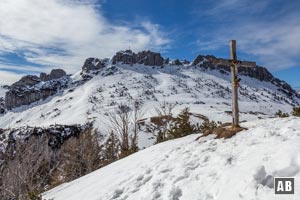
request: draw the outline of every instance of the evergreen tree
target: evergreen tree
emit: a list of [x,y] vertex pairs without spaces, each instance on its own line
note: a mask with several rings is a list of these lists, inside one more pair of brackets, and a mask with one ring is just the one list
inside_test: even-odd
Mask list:
[[174,124],[168,132],[169,137],[174,138],[182,137],[193,133],[196,131],[196,126],[192,124],[191,125],[190,118],[189,108],[186,108],[181,111],[181,113],[175,118],[175,122]]
[[109,137],[105,143],[101,146],[102,152],[102,156],[101,161],[102,159],[102,165],[104,166],[108,164],[113,162],[118,159],[119,151],[119,141],[117,137],[113,131],[112,131],[109,136]]
[[275,114],[276,117],[285,118],[285,117],[289,117],[289,114],[288,113],[284,113],[280,110],[278,110]]
[[300,117],[300,107],[294,107],[293,110],[292,114],[293,116],[297,116]]

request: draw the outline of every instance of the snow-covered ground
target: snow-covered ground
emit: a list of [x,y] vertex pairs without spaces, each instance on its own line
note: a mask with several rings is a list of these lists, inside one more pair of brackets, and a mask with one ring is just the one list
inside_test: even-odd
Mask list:
[[[239,133],[231,139],[215,139],[211,136],[194,141],[200,135],[192,135],[179,139],[162,143],[151,147],[109,165],[74,181],[59,186],[43,194],[43,199],[64,200],[147,200],[157,199],[166,200],[249,200],[279,200],[284,199],[293,200],[300,199],[300,118],[291,117],[282,119],[264,119],[243,123],[242,126],[249,129]],[[295,195],[275,195],[272,186],[272,176],[287,177],[295,177]]]

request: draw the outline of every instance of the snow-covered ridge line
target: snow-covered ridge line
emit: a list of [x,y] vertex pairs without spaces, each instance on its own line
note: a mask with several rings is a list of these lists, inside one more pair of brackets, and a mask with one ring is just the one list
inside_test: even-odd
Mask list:
[[[213,56],[206,56],[198,55],[192,63],[185,61],[181,61],[177,59],[170,62],[169,59],[165,59],[158,53],[147,51],[143,51],[136,54],[130,50],[116,52],[118,53],[111,59],[106,59],[90,58],[86,59],[82,68],[81,75],[83,79],[89,80],[91,77],[88,73],[97,74],[102,69],[107,67],[112,63],[113,65],[124,64],[132,65],[137,64],[142,64],[146,66],[159,66],[163,67],[170,66],[198,66],[202,68],[219,70],[225,73],[231,71],[229,66],[220,65],[217,61],[221,59]],[[13,84],[6,93],[5,102],[5,107],[9,110],[20,106],[27,105],[45,98],[51,96],[55,95],[56,91],[43,93],[38,91],[42,90],[53,91],[50,89],[57,86],[56,79],[61,78],[67,74],[61,69],[55,69],[49,74],[41,73],[40,77],[34,76],[25,76],[19,81]],[[243,75],[255,78],[261,81],[270,82],[278,87],[278,89],[290,96],[299,96],[287,83],[276,78],[265,68],[261,67],[250,68],[239,66],[240,75]],[[58,82],[59,86],[67,84],[63,82]]]

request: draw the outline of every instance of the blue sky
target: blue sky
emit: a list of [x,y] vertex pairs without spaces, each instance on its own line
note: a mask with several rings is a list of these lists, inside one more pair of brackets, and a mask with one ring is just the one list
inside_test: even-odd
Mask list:
[[147,49],[161,52],[164,57],[176,58],[192,60],[199,54],[210,54],[220,57],[228,58],[228,44],[230,39],[237,39],[238,57],[243,60],[252,60],[263,66],[267,67],[274,75],[288,82],[294,87],[300,87],[300,0],[266,0],[262,1],[250,0],[151,0],[52,0],[45,1],[34,0],[1,0],[0,5],[0,83],[9,83],[14,81],[24,74],[33,74],[42,71],[49,72],[51,68],[61,67],[70,73],[78,71],[87,57],[111,57],[116,51],[130,47],[135,51]]

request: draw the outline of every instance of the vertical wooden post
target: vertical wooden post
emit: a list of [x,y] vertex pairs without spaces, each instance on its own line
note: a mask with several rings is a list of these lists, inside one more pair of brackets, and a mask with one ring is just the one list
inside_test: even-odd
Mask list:
[[238,98],[238,91],[237,72],[238,72],[237,65],[237,61],[236,46],[236,42],[235,40],[231,40],[230,43],[230,58],[232,62],[231,68],[232,80],[232,112],[233,122],[232,124],[233,128],[239,127],[239,117]]

